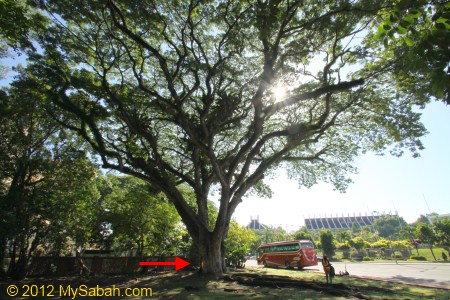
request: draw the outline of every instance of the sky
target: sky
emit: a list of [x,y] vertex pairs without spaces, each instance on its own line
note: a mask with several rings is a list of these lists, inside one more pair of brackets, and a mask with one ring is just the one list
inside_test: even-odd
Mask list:
[[358,174],[351,176],[353,182],[344,194],[333,190],[333,185],[322,183],[309,188],[299,188],[296,180],[289,180],[282,169],[276,178],[267,182],[271,187],[273,194],[271,199],[259,198],[255,196],[245,198],[235,211],[234,218],[242,225],[248,225],[251,219],[259,217],[259,221],[263,224],[275,227],[281,226],[289,232],[297,230],[304,225],[304,218],[347,215],[397,213],[409,223],[416,221],[420,216],[433,212],[440,214],[450,213],[450,117],[450,107],[441,102],[431,102],[422,112],[422,121],[429,133],[422,139],[425,149],[420,152],[420,157],[414,158],[407,150],[400,158],[392,156],[388,153],[383,156],[378,156],[370,153],[360,156],[355,161],[355,165],[358,169]]

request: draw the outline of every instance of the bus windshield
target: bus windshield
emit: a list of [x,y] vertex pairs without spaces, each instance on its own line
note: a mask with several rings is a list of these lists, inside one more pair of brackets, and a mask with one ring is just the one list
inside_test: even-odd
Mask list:
[[301,248],[304,249],[315,248],[312,242],[301,242]]

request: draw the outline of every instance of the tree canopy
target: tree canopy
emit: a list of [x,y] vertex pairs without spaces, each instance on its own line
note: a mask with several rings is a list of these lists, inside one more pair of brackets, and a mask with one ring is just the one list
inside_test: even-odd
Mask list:
[[[252,191],[265,195],[271,194],[263,179],[277,168],[284,168],[303,185],[308,187],[320,181],[327,181],[343,192],[349,183],[348,173],[354,171],[351,160],[364,151],[382,151],[388,148],[398,156],[406,148],[416,155],[422,147],[420,138],[426,131],[412,107],[430,102],[429,96],[445,97],[445,93],[418,93],[408,85],[394,86],[391,78],[399,78],[398,61],[389,58],[389,48],[383,55],[373,34],[388,11],[395,9],[396,1],[295,1],[291,0],[245,1],[236,0],[220,1],[91,1],[83,0],[65,1],[41,0],[32,2],[49,20],[35,41],[42,51],[29,53],[27,72],[32,75],[37,91],[54,105],[47,110],[58,123],[81,136],[97,154],[103,166],[147,181],[155,191],[164,193],[176,208],[205,261],[206,272],[218,273],[223,269],[224,243],[233,213],[245,194]],[[214,225],[210,224],[208,198],[214,190],[219,194],[219,209]],[[188,201],[180,188],[184,184],[195,192],[195,204]],[[445,15],[436,23],[448,25]],[[406,52],[396,52],[399,58],[406,57]]]

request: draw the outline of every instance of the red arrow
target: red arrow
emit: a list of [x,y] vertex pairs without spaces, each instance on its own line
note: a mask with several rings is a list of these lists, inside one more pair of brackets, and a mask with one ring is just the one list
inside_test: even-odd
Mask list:
[[175,266],[175,271],[177,271],[189,265],[190,263],[178,257],[175,257],[175,261],[173,262],[140,262],[139,265],[142,266]]

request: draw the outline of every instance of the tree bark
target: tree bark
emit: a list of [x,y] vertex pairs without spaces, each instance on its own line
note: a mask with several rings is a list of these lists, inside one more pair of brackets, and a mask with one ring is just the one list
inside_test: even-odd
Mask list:
[[217,276],[221,274],[225,270],[224,259],[222,251],[222,241],[223,235],[216,232],[215,234],[206,230],[200,229],[199,233],[199,237],[198,248],[200,256],[200,260],[204,262],[203,269],[203,273],[210,275]]
[[6,239],[2,239],[1,241],[0,239],[0,278],[6,278],[6,270],[4,269],[4,265],[6,246]]

